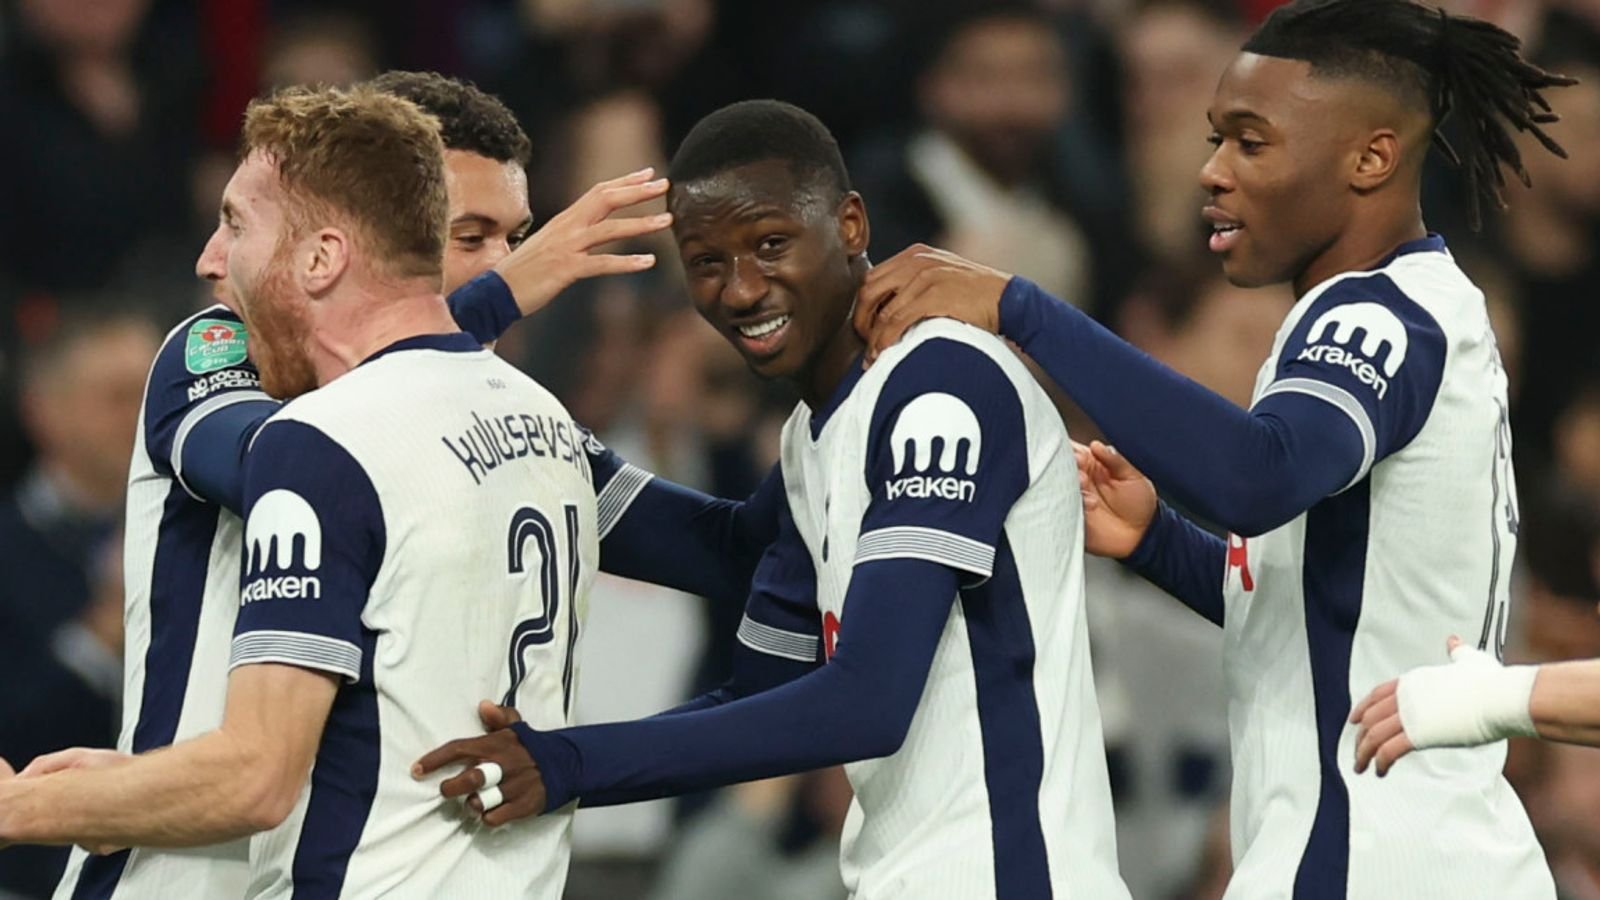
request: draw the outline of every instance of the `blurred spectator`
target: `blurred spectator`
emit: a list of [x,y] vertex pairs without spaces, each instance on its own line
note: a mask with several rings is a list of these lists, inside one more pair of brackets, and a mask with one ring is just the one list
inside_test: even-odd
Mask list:
[[22,370],[22,406],[25,429],[38,454],[26,476],[0,508],[0,580],[0,617],[7,629],[41,638],[78,614],[87,599],[91,555],[120,520],[144,380],[159,343],[159,334],[146,319],[114,308],[99,315],[80,313],[64,318],[52,336],[30,351]]
[[310,13],[289,21],[276,28],[269,40],[261,81],[264,91],[290,85],[321,85],[344,86],[373,76],[378,70],[377,53],[372,36],[361,20],[345,15],[322,13]]
[[[108,540],[122,516],[122,504],[146,373],[158,347],[159,335],[147,319],[112,308],[99,316],[84,312],[66,315],[48,338],[27,353],[22,370],[22,418],[38,456],[0,513],[0,682],[14,687],[0,699],[0,754],[19,767],[38,754],[76,744],[108,746],[116,739],[115,704],[121,681],[120,659],[122,614],[120,541]],[[0,887],[28,896],[48,897],[65,859],[65,848],[26,848],[0,852]]]
[[1130,254],[1115,222],[1085,221],[1077,207],[1069,172],[1061,171],[1053,144],[1072,112],[1067,52],[1051,19],[1023,4],[979,4],[950,18],[927,46],[933,52],[919,79],[917,101],[923,124],[904,139],[885,138],[858,154],[851,171],[872,215],[874,256],[883,259],[917,240],[935,243],[993,266],[1027,276],[1052,293],[1089,307],[1118,294]]
[[0,66],[0,120],[12,124],[14,138],[0,143],[0,266],[26,293],[98,289],[150,242],[184,231],[188,212],[184,175],[196,136],[196,74],[190,43],[171,22],[156,23],[147,16],[148,0],[16,0],[17,30]]
[[1241,43],[1244,36],[1236,24],[1218,18],[1204,3],[1170,0],[1142,7],[1121,34],[1126,67],[1125,113],[1128,129],[1128,152],[1137,225],[1144,248],[1164,265],[1180,267],[1199,264],[1215,267],[1206,249],[1207,228],[1199,214],[1204,196],[1197,175],[1212,151],[1205,139],[1210,129],[1204,117],[1225,64]]
[[1542,756],[1546,770],[1541,789],[1529,804],[1555,877],[1561,900],[1600,900],[1600,815],[1595,814],[1600,808],[1600,749],[1550,743]]
[[1592,378],[1575,386],[1575,397],[1558,416],[1554,426],[1554,460],[1558,477],[1575,490],[1584,493],[1595,505],[1600,506],[1600,378]]
[[1523,156],[1533,183],[1533,190],[1511,189],[1507,213],[1499,218],[1496,244],[1507,257],[1521,301],[1523,344],[1522,383],[1512,412],[1518,448],[1524,464],[1549,458],[1555,418],[1574,396],[1577,386],[1600,377],[1600,304],[1595,303],[1596,286],[1600,284],[1600,178],[1595,167],[1600,163],[1600,56],[1587,64],[1571,58],[1545,61],[1545,65],[1580,79],[1580,85],[1551,93],[1552,107],[1563,119],[1549,130],[1568,152],[1568,161],[1524,148]]
[[[1600,543],[1600,503],[1593,498],[1553,484],[1543,491],[1524,496],[1518,548],[1525,573],[1523,587],[1515,601],[1521,621],[1518,661],[1539,662],[1600,657],[1600,618],[1595,607],[1600,600],[1600,586],[1592,565],[1593,548]],[[1461,635],[1470,641],[1478,636]]]
[[837,767],[805,774],[739,785],[724,793],[722,799],[689,825],[668,861],[649,900],[843,900],[845,893],[839,873],[840,836],[851,801],[851,789],[842,769]]

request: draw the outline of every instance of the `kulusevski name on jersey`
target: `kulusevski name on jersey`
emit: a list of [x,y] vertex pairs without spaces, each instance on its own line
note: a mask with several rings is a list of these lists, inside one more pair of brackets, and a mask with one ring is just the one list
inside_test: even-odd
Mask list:
[[[971,477],[976,475],[982,443],[982,435],[978,420],[971,408],[959,398],[947,393],[934,392],[921,395],[907,405],[901,413],[891,433],[891,448],[895,477],[885,483],[885,499],[944,499],[970,503],[976,498],[977,484]],[[940,474],[929,473],[930,466],[935,466]]]
[[471,423],[455,436],[445,436],[440,439],[472,477],[475,484],[482,484],[487,475],[508,461],[529,456],[548,457],[570,463],[587,478],[592,478],[589,461],[583,447],[587,432],[573,422],[523,413],[487,414],[471,411]]

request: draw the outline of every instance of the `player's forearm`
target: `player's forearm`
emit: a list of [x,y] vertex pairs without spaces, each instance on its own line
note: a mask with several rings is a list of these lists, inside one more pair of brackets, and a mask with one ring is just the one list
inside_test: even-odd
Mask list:
[[748,698],[704,710],[631,722],[581,727],[546,733],[518,730],[545,779],[549,810],[576,799],[612,802],[666,796],[888,755],[898,750],[913,717],[958,585],[955,572],[938,564],[897,559],[861,564],[853,575],[848,597],[856,599],[848,637],[831,663],[798,680]]
[[1083,408],[1119,450],[1163,490],[1202,517],[1238,534],[1257,535],[1288,521],[1345,484],[1361,460],[1360,435],[1330,406],[1308,397],[1275,398],[1269,413],[1247,411],[1164,365],[1105,329],[1085,314],[1017,277],[1005,288],[1000,309],[1001,332],[1028,353]]
[[107,768],[70,770],[46,776],[7,782],[0,805],[1,840],[22,843],[171,847],[199,846],[241,837],[276,826],[286,816],[296,797],[280,789],[274,774],[274,761],[220,730]]
[[771,476],[746,503],[722,499],[652,476],[602,540],[601,569],[606,572],[679,590],[719,602],[742,605],[749,591],[752,574],[763,550],[777,536],[777,502],[784,502],[780,480],[773,489]]
[[1205,531],[1162,503],[1140,543],[1125,561],[1128,566],[1214,624],[1221,626],[1224,620],[1222,585],[1226,562],[1226,544],[1219,538]]
[[1547,664],[1540,667],[1532,692],[1529,707],[1535,727],[1543,739],[1600,747],[1600,659]]

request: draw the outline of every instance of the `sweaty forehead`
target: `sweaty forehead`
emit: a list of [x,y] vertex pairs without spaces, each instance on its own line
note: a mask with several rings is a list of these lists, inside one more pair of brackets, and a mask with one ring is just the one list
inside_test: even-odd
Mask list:
[[689,226],[714,222],[730,224],[776,215],[797,218],[809,218],[819,199],[815,190],[800,185],[790,164],[783,160],[765,160],[736,167],[673,185],[669,204],[677,221]]

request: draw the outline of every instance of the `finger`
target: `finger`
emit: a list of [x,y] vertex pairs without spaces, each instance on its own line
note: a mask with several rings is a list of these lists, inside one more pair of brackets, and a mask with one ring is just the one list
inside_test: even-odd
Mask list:
[[1118,451],[1112,446],[1099,441],[1093,441],[1090,446],[1094,456],[1107,470],[1110,476],[1118,480],[1124,480],[1142,477],[1141,473]]
[[485,730],[492,732],[506,727],[510,724],[503,712],[510,707],[503,707],[489,700],[481,700],[478,706],[478,713]]
[[668,180],[663,178],[638,184],[606,187],[583,201],[586,205],[585,211],[588,222],[592,224],[608,217],[616,211],[658,198],[665,194],[670,186]]
[[[895,295],[898,285],[892,282],[881,281],[876,283],[866,282],[858,289],[855,307],[851,317],[858,334],[869,339],[876,323],[884,313],[884,307]],[[869,275],[880,270],[883,266],[875,266],[869,271]]]
[[532,793],[504,803],[490,810],[482,816],[486,825],[496,827],[523,818],[541,813],[546,799],[542,787],[535,789]]
[[83,748],[71,748],[57,752],[46,754],[36,757],[18,773],[20,777],[35,777],[55,772],[73,768],[84,753]]
[[1377,772],[1380,777],[1385,776],[1398,760],[1415,749],[1410,739],[1402,732],[1383,745],[1377,754]]
[[882,262],[874,265],[868,272],[864,280],[866,284],[876,286],[885,283],[898,283],[909,277],[905,270],[917,267],[924,254],[934,249],[925,244],[917,243],[911,245]]
[[1453,660],[1456,656],[1456,651],[1465,644],[1460,637],[1456,635],[1451,635],[1447,640],[1447,652]]
[[599,182],[591,186],[585,193],[592,194],[615,188],[641,184],[652,180],[655,171],[653,166],[647,166],[641,169],[625,175]]
[[15,771],[5,758],[0,757],[0,777],[10,777],[16,775]]
[[484,788],[486,784],[484,773],[475,762],[460,773],[441,782],[440,787],[441,794],[446,797],[458,797],[474,793]]
[[1349,721],[1353,723],[1360,721],[1367,710],[1380,701],[1396,694],[1398,680],[1394,679],[1380,685],[1372,690],[1355,708],[1352,712]]
[[588,255],[576,266],[576,278],[580,280],[609,275],[624,274],[645,271],[654,266],[657,258],[653,253],[622,255],[602,254]]
[[581,237],[581,249],[585,251],[614,242],[638,237],[658,232],[670,226],[673,220],[672,213],[661,213],[656,215],[613,218],[608,218],[588,226]]
[[463,762],[475,762],[480,758],[477,749],[482,738],[470,738],[451,741],[428,753],[413,764],[412,771],[413,778],[418,778],[449,764]]
[[1357,743],[1357,757],[1358,761],[1364,758],[1370,760],[1385,744],[1403,731],[1398,715],[1382,716],[1370,715],[1364,719],[1363,731]]
[[481,799],[476,792],[468,796],[464,804],[475,813],[481,816],[484,812],[483,804]]

